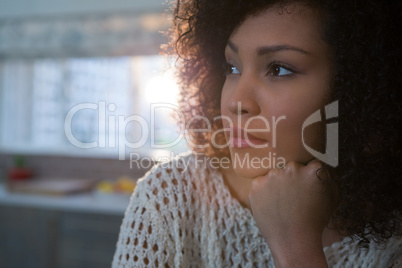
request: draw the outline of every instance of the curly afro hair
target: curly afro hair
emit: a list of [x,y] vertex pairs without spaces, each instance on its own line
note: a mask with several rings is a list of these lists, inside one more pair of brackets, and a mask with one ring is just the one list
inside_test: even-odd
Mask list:
[[[186,121],[192,119],[191,128],[206,128],[205,120],[194,120],[194,117],[202,116],[212,122],[212,132],[207,133],[187,131],[196,146],[192,150],[212,156],[228,155],[227,149],[219,149],[212,146],[211,133],[222,128],[222,123],[213,119],[220,114],[220,97],[225,78],[222,66],[225,62],[224,51],[229,35],[249,16],[265,10],[273,5],[279,4],[284,12],[291,12],[293,3],[302,3],[320,11],[322,24],[322,39],[333,49],[335,72],[333,81],[334,99],[339,100],[339,166],[331,171],[332,177],[339,187],[340,200],[332,220],[339,231],[359,241],[362,247],[367,246],[370,240],[382,243],[400,231],[402,206],[401,149],[401,107],[400,100],[402,87],[401,56],[401,4],[393,1],[370,0],[332,1],[293,1],[241,0],[226,1],[204,0],[178,0],[174,10],[174,22],[170,34],[170,47],[177,58],[178,75],[181,85],[181,98],[180,105]],[[221,132],[216,135],[215,141],[227,142]]]

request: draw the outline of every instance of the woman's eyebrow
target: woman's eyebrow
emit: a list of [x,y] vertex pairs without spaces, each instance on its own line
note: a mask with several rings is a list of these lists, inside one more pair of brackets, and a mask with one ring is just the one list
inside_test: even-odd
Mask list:
[[257,55],[262,55],[285,50],[290,50],[302,53],[303,54],[309,54],[308,52],[300,48],[288,45],[275,45],[273,46],[267,46],[261,47],[257,49]]
[[[275,45],[271,46],[264,46],[257,49],[257,55],[263,55],[275,52],[286,50],[290,50],[302,53],[303,54],[309,54],[308,52],[300,48],[288,45]],[[228,40],[227,44],[230,49],[236,53],[238,53],[238,48],[232,41]]]
[[236,53],[238,53],[238,48],[232,41],[228,40],[227,45],[227,47],[228,45],[230,49]]

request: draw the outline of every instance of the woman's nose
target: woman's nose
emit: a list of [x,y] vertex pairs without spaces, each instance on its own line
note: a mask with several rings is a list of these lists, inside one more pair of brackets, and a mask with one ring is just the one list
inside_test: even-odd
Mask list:
[[234,89],[233,88],[233,93],[229,101],[229,105],[228,107],[230,112],[237,115],[243,115],[254,116],[260,114],[261,110],[256,94],[258,86],[258,82],[251,78],[247,79],[247,77],[243,75],[237,82]]

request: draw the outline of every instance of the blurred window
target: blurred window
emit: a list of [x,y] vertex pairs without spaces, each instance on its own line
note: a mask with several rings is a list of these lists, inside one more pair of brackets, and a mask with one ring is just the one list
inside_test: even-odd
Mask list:
[[187,149],[173,115],[180,116],[177,107],[177,89],[167,57],[158,56],[142,56],[138,57],[81,58],[18,60],[7,60],[0,62],[0,150],[17,153],[42,153],[103,156],[127,155],[131,152],[139,152],[146,155],[161,150],[165,152],[181,152]]

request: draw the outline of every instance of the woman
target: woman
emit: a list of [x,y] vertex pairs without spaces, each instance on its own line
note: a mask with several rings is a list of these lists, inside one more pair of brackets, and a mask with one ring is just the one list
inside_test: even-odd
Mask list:
[[[182,87],[182,110],[186,117],[185,127],[194,153],[153,168],[138,184],[124,218],[113,263],[114,267],[325,267],[397,267],[402,264],[402,241],[400,237],[402,202],[400,195],[402,188],[400,172],[401,161],[399,124],[401,115],[399,100],[401,80],[400,75],[400,7],[390,2],[350,1],[346,3],[325,1],[177,1],[171,42],[179,58],[178,68]],[[336,128],[322,118],[333,120],[339,113],[339,137]],[[326,112],[320,118],[320,109]]]

